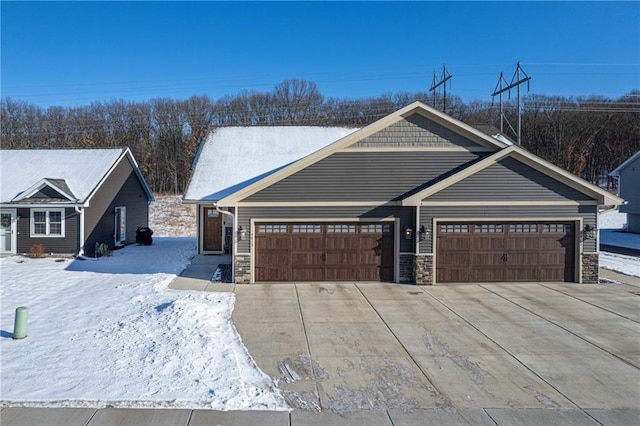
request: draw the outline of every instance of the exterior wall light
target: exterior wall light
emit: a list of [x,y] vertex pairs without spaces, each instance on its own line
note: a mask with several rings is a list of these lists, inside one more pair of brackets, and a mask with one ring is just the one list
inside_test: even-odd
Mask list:
[[596,236],[596,228],[590,225],[591,224],[586,224],[582,232],[582,240],[594,239]]
[[247,231],[241,226],[239,226],[237,232],[238,236],[238,240],[241,241],[247,239]]
[[413,233],[414,231],[410,226],[406,225],[405,224],[404,231],[404,238],[408,240],[411,240],[413,237]]
[[419,229],[419,241],[423,241],[426,240],[429,234],[429,232],[425,229],[424,225],[421,225]]

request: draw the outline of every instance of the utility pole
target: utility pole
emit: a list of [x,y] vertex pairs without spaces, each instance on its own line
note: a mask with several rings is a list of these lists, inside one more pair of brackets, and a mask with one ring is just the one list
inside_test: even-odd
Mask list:
[[[516,69],[510,83],[508,85],[502,71],[495,89],[491,96],[494,97],[499,95],[500,107],[500,131],[503,132],[503,123],[505,119],[508,125],[517,137],[517,144],[521,146],[521,114],[520,89],[520,85],[526,82],[527,84],[527,91],[529,91],[531,77],[528,76],[521,67],[518,61]],[[517,90],[517,133],[513,128],[505,116],[503,108],[502,93],[508,91],[510,99],[510,90],[515,87]],[[503,84],[507,84],[504,88]]]
[[429,90],[431,92],[433,92],[433,105],[436,109],[436,94],[435,90],[440,86],[443,85],[443,112],[447,113],[446,112],[446,82],[452,78],[452,77],[447,70],[445,64],[443,64],[442,74],[439,80],[437,79],[435,71],[433,77],[432,84]]

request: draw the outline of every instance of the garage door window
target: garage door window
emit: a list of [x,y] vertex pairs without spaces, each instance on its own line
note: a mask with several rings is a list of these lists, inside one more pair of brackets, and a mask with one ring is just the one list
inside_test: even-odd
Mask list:
[[313,224],[297,224],[292,226],[293,230],[292,228],[293,233],[322,233],[322,227],[321,225]]
[[356,233],[356,225],[340,224],[329,224],[331,225],[327,225],[327,232],[330,233]]
[[547,224],[544,224],[543,232],[546,233],[571,233],[571,225],[569,224],[555,223],[551,223]]
[[389,233],[391,229],[391,228],[389,224],[364,224],[366,225],[361,225],[361,233]]
[[502,233],[503,231],[503,225],[501,224],[476,224],[475,227],[475,231],[478,233]]
[[259,225],[258,227],[258,231],[262,233],[287,233],[287,225],[269,224],[265,224],[263,225]]
[[523,223],[525,224],[510,224],[509,227],[510,225],[509,231],[513,233],[537,233],[538,231],[537,224]]
[[440,227],[440,232],[445,233],[468,233],[469,231],[469,225],[465,224],[441,224]]

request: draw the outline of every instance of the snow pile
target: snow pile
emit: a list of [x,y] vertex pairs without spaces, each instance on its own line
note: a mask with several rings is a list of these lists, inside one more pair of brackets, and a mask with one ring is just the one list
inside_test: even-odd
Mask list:
[[634,256],[630,256],[607,252],[600,252],[599,259],[600,267],[606,269],[632,276],[640,277],[640,258]]
[[[154,238],[153,246],[130,246],[114,252],[111,257],[82,261],[14,257],[0,259],[1,284],[0,351],[2,359],[0,405],[80,407],[136,407],[207,408],[220,410],[257,409],[282,410],[288,409],[272,379],[258,369],[246,350],[231,321],[235,294],[176,291],[166,287],[187,264],[196,251],[194,238]],[[14,311],[19,306],[29,307],[28,338],[21,340],[12,340]]]
[[[627,217],[626,213],[621,213],[617,210],[612,210],[599,215],[598,226],[600,229],[600,244],[627,249],[631,249],[640,250],[640,234],[636,234],[624,232],[624,228],[627,222]],[[635,256],[630,256],[607,252],[600,252],[599,261],[601,268],[607,269],[629,275],[640,277],[640,258]]]
[[631,249],[640,250],[640,234],[629,233],[624,231],[627,221],[627,217],[626,213],[621,213],[616,210],[615,210],[599,214],[600,243],[606,245]]

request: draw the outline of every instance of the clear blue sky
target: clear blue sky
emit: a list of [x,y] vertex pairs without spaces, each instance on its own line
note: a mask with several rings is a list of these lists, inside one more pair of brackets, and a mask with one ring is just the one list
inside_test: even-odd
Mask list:
[[302,78],[316,83],[325,97],[349,98],[366,97],[401,91],[428,91],[435,71],[439,74],[444,63],[453,77],[448,91],[468,100],[490,100],[501,70],[510,81],[518,61],[531,79],[531,92],[550,95],[583,96],[595,94],[615,98],[640,87],[640,2],[317,2],[109,2],[1,2],[1,96],[45,106],[56,105],[75,106],[108,99],[143,100],[159,97],[183,98],[204,93],[215,99],[245,90],[267,91],[286,78]]

